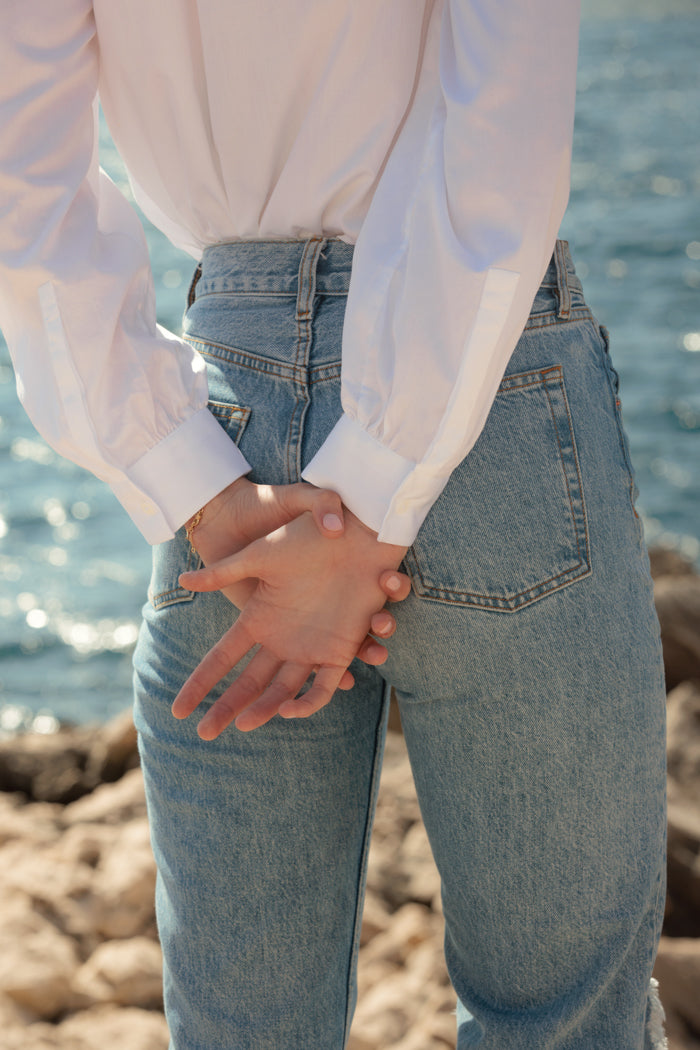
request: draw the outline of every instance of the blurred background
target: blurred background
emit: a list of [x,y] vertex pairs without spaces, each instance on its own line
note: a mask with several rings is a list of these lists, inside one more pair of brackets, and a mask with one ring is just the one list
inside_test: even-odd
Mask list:
[[[561,235],[568,239],[592,309],[611,332],[613,357],[620,373],[623,408],[641,495],[639,503],[649,543],[673,547],[700,564],[700,163],[698,55],[700,51],[700,0],[584,0],[571,199]],[[54,454],[35,432],[17,401],[7,348],[0,338],[0,735],[27,728],[48,732],[60,721],[102,722],[131,704],[131,656],[150,571],[150,549],[104,484]],[[153,261],[160,323],[177,330],[193,264],[145,221]],[[128,183],[106,128],[102,128],[102,163],[128,197]]]

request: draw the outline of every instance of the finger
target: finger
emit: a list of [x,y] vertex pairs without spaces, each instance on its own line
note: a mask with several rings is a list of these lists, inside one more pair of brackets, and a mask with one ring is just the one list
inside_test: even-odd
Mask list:
[[396,621],[393,615],[387,610],[383,609],[373,615],[370,622],[370,633],[378,636],[383,639],[389,638],[395,633],[396,627]]
[[338,690],[347,691],[353,688],[355,684],[355,679],[353,674],[347,669],[343,674],[343,675],[337,687]]
[[295,698],[313,670],[310,665],[291,663],[284,663],[277,675],[260,696],[236,718],[236,727],[240,730],[246,732],[257,728],[264,724],[277,714],[281,705],[287,701]]
[[382,573],[379,579],[379,585],[388,598],[394,602],[404,600],[409,594],[411,590],[411,580],[408,575],[397,570],[389,570]]
[[[347,691],[353,688],[355,684],[355,678],[348,668],[344,673],[337,687],[340,690]],[[312,673],[316,674],[320,668],[320,664],[313,667]]]
[[363,642],[360,647],[357,654],[357,658],[363,662],[371,666],[378,666],[384,663],[388,657],[388,653],[385,647],[369,636]]
[[239,552],[208,566],[182,573],[179,578],[180,585],[189,590],[199,592],[218,590],[247,579],[260,576],[265,549],[264,541],[256,541]]
[[174,701],[171,709],[175,718],[182,719],[188,717],[211,690],[247,653],[256,644],[241,622],[237,620],[235,624],[230,628],[207,654],[184,684]]
[[235,719],[260,697],[268,688],[282,666],[281,661],[266,649],[260,649],[253,657],[231,686],[216,701],[198,725],[198,734],[204,740],[213,740]]
[[345,669],[332,666],[324,666],[317,672],[313,685],[303,696],[288,701],[280,706],[278,713],[285,718],[307,717],[319,710],[330,701],[342,678]]

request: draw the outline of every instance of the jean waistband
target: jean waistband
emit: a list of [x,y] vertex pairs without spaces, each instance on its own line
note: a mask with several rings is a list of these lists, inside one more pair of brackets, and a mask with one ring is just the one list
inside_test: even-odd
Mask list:
[[[221,293],[290,295],[297,297],[298,312],[303,314],[314,293],[346,295],[349,287],[354,247],[342,240],[314,237],[308,239],[235,241],[215,244],[206,248],[194,275],[188,297],[188,306],[200,295]],[[557,316],[564,319],[570,316],[572,308],[583,304],[582,287],[576,274],[567,241],[557,240],[551,260],[541,283],[539,295],[548,291],[557,297]]]

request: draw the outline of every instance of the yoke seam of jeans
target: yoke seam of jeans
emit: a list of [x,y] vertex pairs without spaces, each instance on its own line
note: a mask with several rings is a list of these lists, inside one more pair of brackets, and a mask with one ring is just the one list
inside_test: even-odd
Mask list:
[[[296,299],[297,293],[294,288],[284,289],[261,289],[253,287],[249,288],[231,285],[230,287],[223,287],[215,289],[198,291],[196,297],[197,301],[210,296],[222,295],[235,297]],[[316,290],[316,295],[325,296],[348,296],[348,289],[325,288],[322,278]]]
[[[246,352],[192,336],[186,336],[185,340],[196,349],[202,356],[219,361],[224,361],[271,377],[293,382],[303,381],[305,370],[293,365],[289,365],[263,355],[253,355]],[[341,362],[331,362],[326,364],[318,365],[309,370],[308,384],[335,379],[340,376]],[[224,351],[219,354],[214,352],[215,348]]]

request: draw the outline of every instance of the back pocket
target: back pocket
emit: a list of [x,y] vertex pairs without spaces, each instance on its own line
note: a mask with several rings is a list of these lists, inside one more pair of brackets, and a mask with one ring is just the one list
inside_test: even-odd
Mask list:
[[452,474],[445,489],[432,508],[404,562],[417,594],[426,599],[501,612],[513,612],[591,573],[587,523],[579,464],[561,366],[504,377],[483,431],[473,449]]
[[[190,544],[183,526],[172,539],[154,547],[152,558],[152,573],[147,595],[155,610],[178,603],[190,601],[195,597],[195,593],[182,587],[179,582],[179,576],[184,572],[199,568],[202,564],[201,560]],[[233,440],[238,444],[250,416],[250,408],[209,400],[209,409]]]

